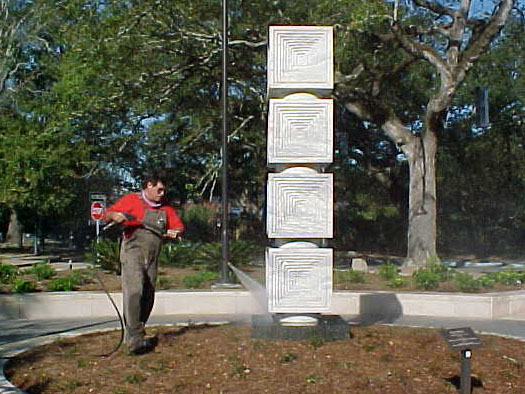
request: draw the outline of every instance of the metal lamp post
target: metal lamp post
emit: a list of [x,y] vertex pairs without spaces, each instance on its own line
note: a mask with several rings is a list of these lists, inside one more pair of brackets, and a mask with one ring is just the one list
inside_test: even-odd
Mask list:
[[222,260],[220,268],[220,273],[219,284],[227,284],[231,282],[229,274],[228,264],[230,259],[229,240],[229,235],[228,231],[229,225],[228,182],[228,90],[227,76],[228,66],[228,0],[222,0],[222,38],[222,82],[221,86],[222,102],[222,126],[223,130],[222,137],[222,195],[221,199],[222,203],[222,220],[221,224],[222,246]]

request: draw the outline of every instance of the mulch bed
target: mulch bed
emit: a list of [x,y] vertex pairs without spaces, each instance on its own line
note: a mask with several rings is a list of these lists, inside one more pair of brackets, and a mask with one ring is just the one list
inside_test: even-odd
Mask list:
[[[99,333],[66,339],[29,351],[10,363],[6,369],[7,376],[13,383],[29,393],[50,394],[66,393],[81,394],[173,394],[177,393],[192,394],[322,393],[427,394],[455,393],[460,368],[459,351],[450,351],[437,330],[383,326],[351,327],[351,339],[326,343],[317,338],[301,341],[263,340],[250,338],[250,327],[244,326],[205,327],[152,327],[148,333],[158,335],[159,344],[154,352],[139,356],[126,355],[122,349],[106,358],[95,356],[113,348],[119,339],[120,332]],[[525,394],[525,342],[493,336],[481,336],[483,347],[475,350],[472,362],[472,372],[475,377],[473,392],[481,394]]]

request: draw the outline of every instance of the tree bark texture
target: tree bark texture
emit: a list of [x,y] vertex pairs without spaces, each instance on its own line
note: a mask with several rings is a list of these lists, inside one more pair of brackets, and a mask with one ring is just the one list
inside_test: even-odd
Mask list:
[[17,244],[20,249],[23,247],[22,238],[23,235],[22,230],[22,226],[18,218],[16,211],[13,209],[11,212],[9,224],[6,238],[6,242],[12,244]]

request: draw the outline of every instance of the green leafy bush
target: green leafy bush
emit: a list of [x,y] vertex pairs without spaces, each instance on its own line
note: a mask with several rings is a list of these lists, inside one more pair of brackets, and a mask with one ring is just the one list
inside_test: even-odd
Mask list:
[[25,293],[34,291],[36,289],[36,285],[35,282],[24,279],[18,278],[19,279],[14,279],[11,286],[11,290],[16,293]]
[[498,272],[494,272],[486,275],[497,283],[502,284],[506,286],[513,286],[520,285],[525,282],[525,273],[516,271],[502,271]]
[[55,269],[48,263],[44,262],[40,263],[37,263],[30,269],[30,273],[34,274],[39,282],[45,279],[48,279],[54,276],[56,273]]
[[413,278],[415,282],[417,288],[425,290],[433,290],[439,287],[439,284],[441,280],[441,276],[437,273],[429,269],[421,269],[413,274]]
[[107,239],[99,239],[98,242],[94,240],[92,247],[92,252],[90,257],[93,262],[101,267],[102,269],[114,272],[120,275],[121,271],[120,260],[120,246],[118,241]]
[[479,283],[481,287],[487,288],[491,288],[495,285],[496,281],[490,274],[485,274],[478,278]]
[[189,204],[180,211],[181,220],[184,222],[186,228],[183,237],[191,241],[202,242],[212,242],[217,239],[216,232],[216,228],[217,208],[207,204]]
[[[213,242],[215,243],[207,243],[196,245],[195,263],[204,265],[210,269],[218,270],[219,262],[222,261],[222,245],[219,243]],[[253,261],[254,255],[258,252],[259,248],[258,245],[248,241],[233,241],[230,245],[230,262],[236,266],[240,266],[249,264]]]
[[163,266],[184,267],[192,266],[196,265],[200,255],[199,248],[203,244],[184,240],[179,243],[170,242],[163,245],[158,257],[159,265]]
[[396,265],[390,262],[387,262],[387,263],[380,266],[378,271],[378,275],[381,279],[386,280],[390,280],[394,279],[399,276],[398,275],[398,269]]
[[430,257],[427,262],[425,269],[430,271],[434,273],[439,276],[439,281],[442,282],[452,279],[455,273],[448,267],[441,263],[437,257]]
[[462,292],[475,292],[480,290],[481,286],[481,282],[468,274],[463,272],[456,272],[453,279],[453,284],[454,288]]
[[67,277],[62,277],[53,279],[48,283],[47,288],[48,290],[53,291],[74,291],[75,289],[76,284],[75,282],[75,278],[74,278],[70,276],[65,276]]
[[200,272],[197,274],[183,277],[182,282],[184,287],[192,289],[200,288],[206,283],[215,280],[219,275],[215,272],[206,270]]
[[336,277],[336,281],[341,283],[365,283],[365,276],[364,272],[358,271],[356,271],[351,269],[347,271],[336,271],[335,273]]
[[388,287],[395,288],[400,288],[405,286],[408,284],[407,280],[399,276],[387,281],[386,284]]
[[18,268],[14,266],[7,264],[1,263],[0,261],[0,283],[4,283],[4,284],[12,282],[18,275]]

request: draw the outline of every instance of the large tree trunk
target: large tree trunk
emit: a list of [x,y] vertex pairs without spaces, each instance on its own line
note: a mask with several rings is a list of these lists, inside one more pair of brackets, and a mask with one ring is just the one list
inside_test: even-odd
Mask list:
[[17,244],[18,248],[22,249],[23,245],[22,241],[23,241],[22,237],[23,235],[22,230],[22,226],[18,218],[16,211],[13,209],[11,212],[9,224],[6,238],[6,242],[12,244]]
[[434,132],[428,131],[420,138],[416,138],[411,141],[412,146],[410,150],[411,154],[408,158],[410,175],[409,198],[407,265],[419,268],[426,265],[429,258],[437,255],[436,249],[437,239],[436,170],[437,139]]

